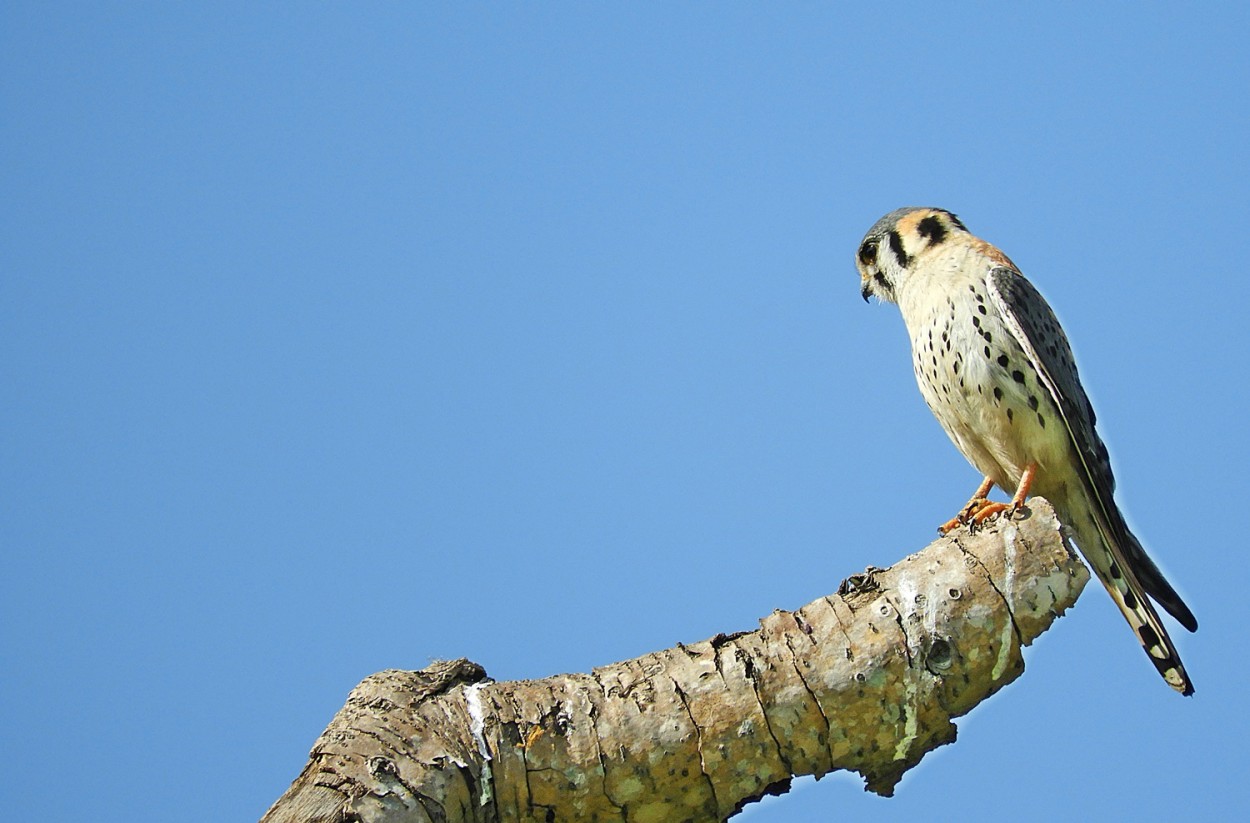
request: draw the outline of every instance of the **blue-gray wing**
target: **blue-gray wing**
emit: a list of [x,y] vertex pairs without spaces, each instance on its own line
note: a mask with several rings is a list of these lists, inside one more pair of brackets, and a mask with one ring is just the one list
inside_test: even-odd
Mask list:
[[1091,501],[1101,514],[1102,527],[1107,530],[1113,552],[1134,571],[1146,592],[1190,631],[1196,630],[1197,620],[1132,534],[1114,501],[1115,482],[1107,449],[1096,431],[1096,415],[1081,383],[1069,343],[1053,311],[1039,292],[1017,271],[1009,267],[995,267],[986,277],[987,290],[1007,325],[1025,353],[1062,416]]
[[1043,385],[1060,411],[1074,447],[1081,459],[1089,480],[1100,498],[1110,501],[1114,493],[1115,484],[1106,447],[1097,433],[1095,412],[1081,384],[1071,347],[1052,309],[1032,284],[1018,272],[1008,267],[996,267],[987,275],[987,289],[1009,328],[1033,365]]

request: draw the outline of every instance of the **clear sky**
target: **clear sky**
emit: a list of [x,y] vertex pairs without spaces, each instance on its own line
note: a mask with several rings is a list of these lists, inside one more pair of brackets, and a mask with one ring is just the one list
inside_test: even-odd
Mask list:
[[8,819],[214,821],[256,819],[287,786],[349,689],[372,672],[465,655],[502,680],[569,672],[755,625],[757,617],[814,600],[866,565],[885,566],[927,543],[979,481],[920,401],[897,309],[862,303],[852,256],[865,229],[898,205],[942,205],[1006,251],[1050,299],[1068,329],[1119,475],[1120,503],[1200,618],[1199,634],[1176,633],[1198,693],[1186,701],[1162,684],[1108,598],[1096,587],[1029,652],[1025,676],[960,722],[960,740],[925,759],[888,801],[865,794],[857,777],[835,775],[754,807],[742,820],[1204,819],[1249,803],[1244,612],[1247,427],[1247,13],[1241,4],[1052,4],[1029,12],[994,4],[585,4],[7,3],[0,12],[0,704],[3,808]]

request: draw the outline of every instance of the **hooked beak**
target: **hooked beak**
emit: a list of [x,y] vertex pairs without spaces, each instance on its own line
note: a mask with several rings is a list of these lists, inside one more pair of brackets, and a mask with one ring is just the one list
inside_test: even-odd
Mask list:
[[862,280],[861,295],[865,303],[871,302],[869,299],[872,293],[871,282],[866,278]]

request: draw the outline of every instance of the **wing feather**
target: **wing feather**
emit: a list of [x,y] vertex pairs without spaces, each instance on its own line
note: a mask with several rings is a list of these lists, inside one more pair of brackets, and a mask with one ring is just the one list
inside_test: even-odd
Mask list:
[[1132,534],[1114,502],[1115,481],[1106,447],[1095,429],[1096,417],[1092,406],[1081,384],[1070,345],[1052,309],[1031,283],[1012,267],[996,267],[987,274],[986,284],[989,295],[1059,410],[1082,469],[1081,476],[1092,503],[1096,520],[1114,559],[1139,582],[1142,588],[1190,631],[1196,631],[1198,621]]

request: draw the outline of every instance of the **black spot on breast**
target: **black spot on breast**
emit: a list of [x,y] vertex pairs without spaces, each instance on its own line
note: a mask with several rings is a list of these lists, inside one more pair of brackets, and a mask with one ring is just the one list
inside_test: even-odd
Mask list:
[[973,322],[974,326],[979,329],[981,325],[981,318],[977,316],[973,316]]
[[996,400],[1001,401],[1003,394],[1002,389],[996,386],[993,391]]
[[1007,419],[1008,417],[1009,424],[1013,422],[1013,411],[1009,406],[1006,411]]
[[888,237],[889,245],[900,266],[905,267],[909,265],[910,259],[904,248],[900,234],[896,231],[890,231]]
[[1039,413],[1037,416],[1038,422],[1040,427],[1045,428],[1045,418]]
[[983,305],[978,305],[978,310],[982,315],[986,315],[987,311],[986,307],[982,304]]
[[1009,365],[1009,357],[1005,354],[1001,354],[997,359],[998,364],[1004,368]]
[[1023,372],[1019,370],[1015,370],[1011,373],[1014,381],[1023,384],[1025,381],[1025,376]]
[[991,358],[992,354],[989,346],[984,346],[984,354],[987,359]]
[[958,374],[960,367],[960,362],[957,358],[953,364],[953,371]]
[[946,228],[938,217],[931,215],[920,220],[917,225],[917,230],[920,235],[929,239],[931,245],[935,245],[942,242],[946,237],[948,233]]
[[1028,399],[1028,405],[1032,411],[1036,411],[1039,405],[1038,400],[1036,396],[1030,395]]

